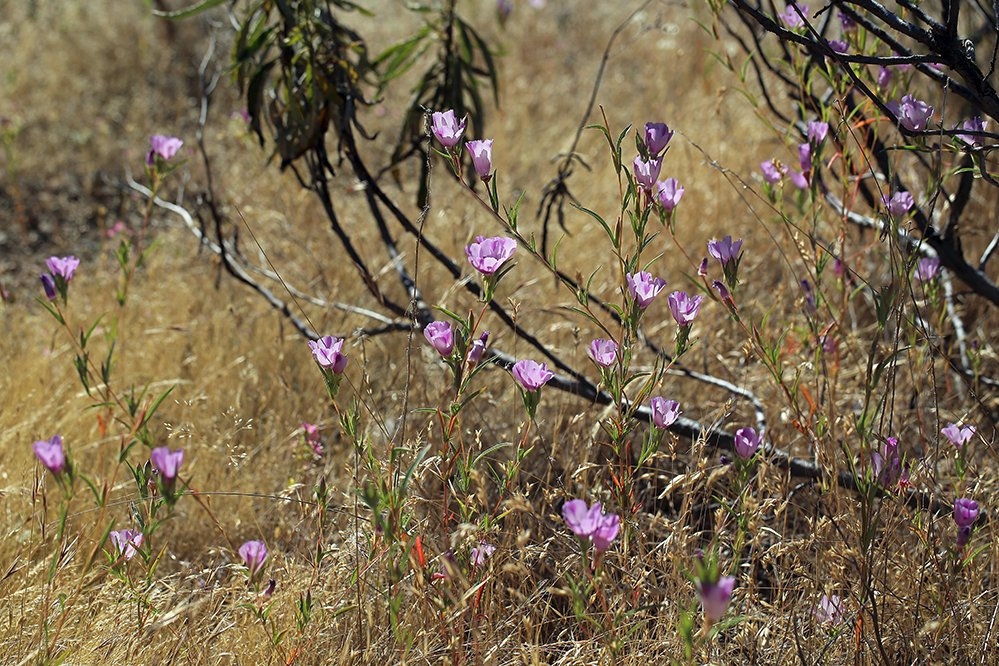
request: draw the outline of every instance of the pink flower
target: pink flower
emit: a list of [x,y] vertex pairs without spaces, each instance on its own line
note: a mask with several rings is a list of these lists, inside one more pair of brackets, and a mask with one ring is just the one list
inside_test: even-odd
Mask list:
[[794,29],[802,28],[805,24],[802,15],[806,20],[809,16],[809,9],[807,5],[791,2],[787,4],[783,13],[778,14],[778,18],[789,28]]
[[513,255],[517,247],[516,240],[506,237],[495,237],[485,238],[477,235],[475,242],[468,245],[465,250],[469,262],[473,268],[486,276],[490,276],[496,273]]
[[250,578],[253,579],[262,569],[264,563],[268,555],[268,550],[265,543],[259,540],[251,540],[246,542],[240,547],[238,552],[249,572]]
[[117,531],[112,531],[109,535],[111,542],[114,547],[118,557],[122,557],[127,561],[132,559],[141,545],[144,537],[142,533],[136,530],[130,529],[125,529]]
[[762,441],[762,437],[756,433],[755,429],[749,427],[745,427],[736,431],[734,441],[735,452],[743,459],[748,459],[752,457],[759,448]]
[[664,430],[669,428],[679,417],[682,412],[679,408],[679,403],[674,400],[668,400],[662,397],[657,396],[650,399],[650,407],[652,415],[652,421],[655,426]]
[[783,177],[787,172],[787,168],[774,159],[761,162],[760,167],[764,180],[770,184],[775,184],[781,181]]
[[823,142],[826,138],[828,133],[829,127],[827,122],[814,120],[807,123],[807,136],[810,143],[817,146]]
[[483,332],[478,340],[474,341],[468,351],[467,360],[470,367],[475,367],[481,360],[485,350],[489,334],[489,331]]
[[150,457],[150,461],[152,465],[162,476],[166,481],[171,481],[177,477],[178,472],[183,460],[183,450],[179,449],[173,452],[168,446],[163,446],[152,449]]
[[[956,129],[964,130],[970,132],[985,132],[987,127],[987,122],[983,121],[982,116],[975,116],[961,123]],[[983,145],[983,137],[972,134],[966,134],[960,133],[956,135],[959,140],[972,147],[979,147]]]
[[564,503],[562,511],[563,518],[570,529],[576,536],[582,539],[591,541],[597,551],[605,551],[617,536],[620,526],[620,517],[615,514],[603,514],[601,505],[598,501],[589,508],[583,499],[573,499]]
[[735,582],[735,578],[731,576],[722,576],[717,582],[703,581],[698,581],[696,585],[704,616],[708,623],[713,624],[718,621],[724,616],[730,602]]
[[651,156],[656,157],[667,147],[674,134],[665,123],[656,123],[650,122],[645,124],[645,144]]
[[424,330],[425,337],[428,341],[441,356],[446,357],[450,356],[454,348],[455,342],[453,330],[451,324],[445,321],[434,321],[426,326]]
[[723,265],[738,259],[743,240],[739,239],[733,242],[731,235],[726,235],[722,240],[713,239],[707,243],[708,253]]
[[889,214],[893,219],[898,220],[904,217],[915,204],[915,200],[911,193],[904,191],[898,191],[889,198],[884,194],[882,201],[886,207]]
[[432,113],[431,129],[433,134],[444,147],[450,149],[457,145],[460,141],[466,125],[466,120],[464,117],[460,122],[456,119],[454,110],[448,110],[443,112],[436,112]]
[[155,164],[157,157],[165,161],[170,160],[179,151],[183,144],[182,140],[176,137],[161,135],[154,135],[150,137],[150,149],[147,154],[146,159],[147,165],[152,166]]
[[679,184],[675,178],[671,177],[665,180],[656,184],[656,198],[665,211],[669,212],[675,209],[684,193],[685,188]]
[[641,156],[637,156],[633,163],[634,173],[636,181],[641,187],[647,191],[652,190],[659,176],[662,163],[662,158],[653,158],[646,161],[641,158]]
[[493,140],[488,139],[486,140],[474,140],[466,142],[466,147],[472,159],[473,165],[477,175],[483,180],[487,180],[490,178],[492,171],[491,155]]
[[305,442],[317,456],[321,456],[323,452],[321,436],[318,426],[307,422],[303,422],[302,426],[304,433],[304,438]]
[[71,281],[81,261],[74,256],[60,257],[53,256],[46,260],[46,265],[50,273],[53,277],[60,278],[67,283]]
[[343,339],[332,337],[334,336],[325,336],[308,343],[314,358],[321,368],[327,369],[331,370],[334,374],[342,374],[347,366],[348,358],[342,353]]
[[589,355],[597,365],[603,368],[609,368],[615,363],[619,348],[616,342],[610,339],[594,339],[589,346]]
[[473,567],[480,567],[484,565],[487,558],[495,552],[495,546],[486,542],[482,541],[478,546],[471,549],[471,555],[470,562]]
[[980,512],[978,502],[967,498],[957,498],[954,503],[954,508],[953,512],[954,520],[959,529],[971,528],[977,520]]
[[635,274],[627,273],[626,278],[629,293],[634,299],[640,309],[646,309],[653,301],[666,285],[666,281],[662,278],[654,277],[648,272],[642,271]]
[[842,602],[839,596],[834,594],[829,596],[823,594],[820,599],[815,609],[814,613],[816,620],[819,624],[841,624],[843,617]]
[[66,462],[62,437],[58,434],[53,436],[50,440],[43,440],[34,442],[32,448],[35,455],[42,464],[55,476],[59,476],[66,468]]
[[810,174],[813,166],[812,159],[812,144],[807,142],[799,145],[799,165],[803,174]]
[[942,429],[941,432],[956,448],[960,449],[971,440],[976,431],[976,427],[970,425],[962,427],[955,423],[952,423]]
[[887,106],[897,117],[900,124],[905,128],[911,131],[922,131],[926,129],[928,122],[932,116],[934,111],[933,107],[923,101],[917,99],[911,95],[904,95],[900,102],[891,102]]
[[537,391],[555,376],[548,368],[547,364],[543,363],[538,363],[532,360],[524,359],[515,363],[512,369],[512,373],[517,382],[527,391],[532,392]]
[[917,262],[914,274],[917,279],[922,282],[930,282],[938,276],[940,271],[940,258],[933,256],[921,257]]
[[891,69],[880,65],[876,77],[876,82],[879,88],[886,89],[889,85],[893,75]]
[[673,291],[668,298],[668,302],[671,313],[678,325],[683,326],[692,324],[699,312],[703,296],[697,295],[692,297],[683,291]]

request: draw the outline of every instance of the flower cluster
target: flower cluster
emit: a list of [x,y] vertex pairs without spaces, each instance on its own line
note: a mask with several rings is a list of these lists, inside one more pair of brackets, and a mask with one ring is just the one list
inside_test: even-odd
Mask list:
[[596,550],[600,552],[606,551],[619,533],[620,525],[620,517],[615,514],[604,514],[601,505],[598,501],[589,507],[583,499],[573,499],[564,503],[562,510],[562,515],[567,525],[574,534],[581,539],[591,542]]

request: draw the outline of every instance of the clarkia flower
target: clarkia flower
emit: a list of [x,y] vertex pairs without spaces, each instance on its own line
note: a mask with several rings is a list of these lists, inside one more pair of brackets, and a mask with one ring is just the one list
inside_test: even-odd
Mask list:
[[450,149],[457,145],[460,141],[466,125],[466,117],[458,121],[453,110],[448,110],[443,112],[436,112],[432,113],[431,122],[431,131],[444,148]]
[[122,529],[124,530],[113,531],[108,535],[118,557],[122,557],[126,561],[131,560],[134,556],[143,542],[144,536],[141,532],[131,529]]
[[262,570],[264,563],[268,556],[268,550],[265,543],[260,540],[251,540],[244,543],[239,549],[238,553],[248,570],[250,578],[254,579]]
[[959,498],[955,500],[953,514],[954,520],[959,529],[963,529],[972,527],[978,518],[980,510],[977,502],[967,498]]
[[678,402],[674,400],[670,400],[657,396],[650,399],[650,408],[652,416],[652,421],[655,426],[664,430],[669,428],[672,424],[676,422],[682,412]]
[[572,499],[563,504],[562,515],[567,525],[574,534],[581,539],[591,541],[597,551],[601,552],[606,550],[617,536],[620,526],[620,517],[615,514],[604,514],[600,503],[596,502],[589,508],[583,499]]
[[477,235],[476,241],[468,245],[465,250],[469,262],[474,269],[486,276],[490,276],[496,273],[513,255],[517,247],[516,240],[506,237],[495,237],[485,238]]
[[321,436],[320,431],[318,426],[307,422],[303,422],[302,426],[304,434],[304,441],[317,456],[321,456],[323,452]]
[[471,157],[476,174],[484,181],[488,181],[492,173],[492,150],[493,140],[487,139],[485,140],[477,140],[467,141],[465,145]]
[[58,477],[66,468],[66,461],[62,437],[57,434],[50,439],[33,442],[32,449],[35,455],[45,468],[49,470],[52,474]]
[[146,156],[146,162],[148,166],[154,166],[157,158],[168,161],[178,152],[183,145],[183,141],[176,137],[161,135],[154,135],[150,137],[150,149]]
[[81,261],[74,256],[61,257],[51,256],[46,261],[46,265],[51,275],[56,278],[61,278],[65,283],[69,283],[72,279]]
[[762,436],[757,433],[753,427],[744,427],[736,431],[734,439],[734,447],[737,454],[743,459],[747,460],[755,454],[761,445],[762,440]]
[[513,365],[512,373],[517,382],[522,386],[525,391],[532,392],[537,391],[555,376],[549,369],[546,363],[538,363],[534,360],[525,359],[519,361]]
[[725,265],[738,259],[743,241],[741,238],[733,242],[731,235],[726,235],[723,239],[719,240],[715,239],[710,240],[707,245],[708,253],[717,260],[720,264]]
[[479,545],[471,549],[471,553],[470,562],[473,567],[480,567],[484,565],[488,557],[492,555],[495,551],[495,546],[486,542],[482,541]]
[[645,126],[644,138],[646,147],[653,158],[659,156],[668,145],[674,134],[665,123],[658,123],[648,122]]
[[889,109],[896,114],[899,123],[905,128],[911,131],[924,131],[935,110],[929,104],[910,95],[904,95],[900,102],[893,102],[888,104]]
[[40,280],[42,284],[44,293],[48,301],[52,301],[55,300],[58,294],[55,282],[52,276],[48,273],[42,273],[40,276]]
[[827,41],[829,46],[835,53],[848,53],[849,47],[846,41],[835,39],[831,39]]
[[702,278],[707,277],[708,273],[708,261],[707,257],[703,257],[699,265],[698,270],[698,276]]
[[824,142],[827,136],[829,128],[829,123],[822,121],[814,120],[807,123],[807,136],[809,143],[816,146]]
[[794,187],[800,190],[808,189],[810,185],[808,178],[804,172],[791,170],[789,174],[789,180]]
[[656,184],[656,199],[665,211],[669,212],[675,209],[684,193],[685,188],[679,184],[675,178],[671,177]]
[[914,274],[917,280],[925,283],[933,281],[939,274],[940,270],[940,259],[935,256],[928,256],[926,257],[921,257],[917,262]]
[[652,190],[659,176],[661,170],[662,162],[662,158],[651,158],[648,160],[644,160],[638,155],[633,162],[634,173],[636,181],[641,187],[647,191]]
[[150,456],[150,461],[152,465],[162,476],[168,482],[174,480],[177,476],[178,472],[183,460],[183,450],[179,449],[173,452],[168,446],[163,446],[152,449]]
[[640,309],[644,310],[649,306],[666,285],[666,281],[664,279],[652,276],[650,272],[641,271],[635,274],[630,273],[626,274],[626,280],[629,293],[635,301]]
[[333,374],[342,374],[347,366],[348,359],[341,351],[344,343],[343,339],[338,338],[331,336],[324,336],[314,341],[309,341],[309,346],[315,360],[321,368],[332,371]]
[[888,436],[879,450],[872,453],[871,462],[875,480],[884,488],[890,488],[908,483],[908,470],[903,465],[897,438]]
[[813,167],[812,158],[812,144],[808,142],[799,145],[799,163],[802,173],[807,177],[811,172]]
[[454,333],[451,324],[445,321],[433,321],[424,328],[424,334],[426,339],[441,356],[448,357],[454,349],[455,343]]
[[588,352],[592,360],[601,368],[610,368],[616,361],[619,348],[616,342],[610,339],[596,339],[591,342]]
[[[962,122],[956,129],[974,132],[985,132],[987,127],[987,122],[984,121],[981,116],[975,116]],[[983,145],[983,137],[970,134],[959,134],[956,135],[959,140],[972,147],[979,147]]]
[[762,162],[760,166],[764,181],[772,185],[780,182],[787,171],[787,168],[774,159]]
[[677,290],[671,293],[668,297],[669,308],[674,319],[679,326],[688,326],[693,323],[698,314],[703,298],[701,295],[690,296],[686,292]]
[[809,8],[807,5],[791,2],[787,4],[783,13],[778,14],[779,19],[789,28],[794,29],[802,28],[805,24],[804,19],[809,18]]
[[832,624],[837,625],[842,622],[843,616],[842,601],[838,595],[828,595],[823,594],[820,598],[815,609],[814,613],[816,620],[819,624]]
[[962,427],[955,423],[952,423],[941,429],[941,433],[958,449],[962,449],[965,444],[967,444],[976,432],[976,427],[971,425],[964,426]]
[[889,198],[887,195],[883,195],[882,201],[891,217],[896,220],[902,219],[911,209],[915,204],[915,199],[911,193],[904,191],[898,191]]
[[714,624],[724,616],[730,602],[736,579],[731,576],[722,576],[716,582],[698,580],[696,586],[705,619],[708,624]]
[[857,30],[857,22],[850,16],[840,11],[838,14],[838,18],[843,32],[852,32]]
[[478,339],[474,341],[469,349],[467,356],[467,362],[470,367],[475,367],[481,360],[485,351],[489,333],[488,331],[484,331]]
[[876,82],[879,88],[886,89],[889,85],[893,76],[892,69],[880,65],[876,77]]

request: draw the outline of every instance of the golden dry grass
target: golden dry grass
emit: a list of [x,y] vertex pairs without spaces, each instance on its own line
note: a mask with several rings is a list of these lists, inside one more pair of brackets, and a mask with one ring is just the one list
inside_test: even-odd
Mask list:
[[[626,517],[626,538],[606,554],[607,607],[594,602],[585,612],[618,627],[614,636],[574,614],[569,580],[584,578],[577,545],[557,513],[562,499],[610,500],[614,466],[597,423],[604,410],[548,391],[516,491],[501,497],[481,471],[473,477],[470,505],[503,507],[489,531],[439,523],[440,484],[433,457],[418,468],[406,511],[431,563],[423,570],[392,559],[354,498],[364,475],[339,428],[303,339],[258,297],[229,279],[170,213],[157,210],[153,222],[160,245],[137,277],[124,312],[104,319],[94,343],[117,318],[116,387],[174,388],[152,424],[157,443],[185,448],[184,469],[201,500],[185,497],[156,537],[157,568],[148,589],[138,560],[129,564],[134,589],[87,561],[109,527],[127,526],[133,485],[114,465],[120,432],[102,434],[94,408],[76,380],[68,338],[32,299],[45,256],[75,252],[84,260],[70,291],[73,329],[115,310],[113,245],[102,232],[120,219],[137,226],[144,203],[103,183],[140,170],[149,133],[166,132],[186,138],[188,166],[167,185],[172,198],[203,188],[204,172],[191,148],[197,119],[195,71],[206,46],[207,22],[194,20],[167,30],[140,5],[101,1],[65,8],[56,3],[0,4],[1,111],[9,137],[3,179],[4,285],[13,297],[3,306],[0,387],[0,659],[3,663],[354,664],[654,664],[683,659],[678,617],[697,605],[689,574],[696,549],[717,545],[727,567],[736,529],[717,499],[736,495],[732,472],[704,442],[678,441],[633,488],[644,508]],[[954,530],[949,518],[884,502],[874,548],[863,550],[857,497],[836,486],[804,484],[764,461],[748,496],[748,535],[731,612],[743,618],[692,659],[698,663],[881,663],[880,639],[891,663],[991,663],[995,657],[998,551],[988,523],[974,537],[983,552],[962,572],[953,571],[945,550]],[[717,48],[680,4],[653,3],[630,23],[613,49],[599,99],[614,130],[659,119],[680,130],[663,168],[686,184],[676,241],[700,257],[705,240],[726,233],[747,238],[743,311],[773,340],[784,332],[785,379],[822,394],[797,285],[811,259],[804,236],[774,222],[766,207],[722,172],[728,169],[750,182],[760,159],[793,153],[737,91],[741,84],[707,55]],[[552,1],[543,12],[519,3],[506,31],[483,29],[504,44],[502,106],[488,117],[503,191],[533,212],[556,155],[569,147],[610,31],[637,6],[605,3],[583,9]],[[370,306],[372,301],[342,259],[317,202],[287,173],[280,173],[230,113],[241,108],[234,92],[217,96],[208,137],[217,190],[230,217],[240,215],[286,281],[323,298]],[[872,325],[869,305],[857,305],[841,337],[839,363],[817,412],[829,418],[827,435],[813,452],[779,387],[745,345],[745,333],[716,305],[704,308],[689,366],[754,390],[767,407],[773,444],[835,470],[860,453],[853,424],[863,392]],[[953,476],[936,433],[941,423],[962,419],[979,424],[967,492],[988,508],[999,500],[992,429],[994,394],[976,401],[914,337],[892,387],[895,433],[912,453],[943,461],[914,478],[943,501],[953,499]],[[418,333],[351,338],[347,396],[359,397],[370,448],[387,460],[390,441],[413,450],[440,437],[422,408],[446,405],[449,381]],[[525,254],[502,288],[521,321],[580,368],[593,330],[564,310],[571,297]],[[112,485],[106,513],[79,487],[53,580],[49,581],[60,492],[31,454],[30,443],[61,432],[80,468]],[[516,441],[524,435],[519,397],[503,372],[480,374],[483,393],[471,407],[458,437],[469,447]],[[457,257],[471,236],[501,231],[437,166],[426,233]],[[679,378],[663,388],[693,419],[732,428],[752,421],[752,411],[720,390]],[[594,170],[577,174],[572,186],[585,205],[613,217],[619,193],[599,134],[588,132],[578,149]],[[335,181],[337,209],[391,295],[403,297],[351,182]],[[594,250],[601,236],[588,217],[573,212],[561,256],[570,275],[609,260]],[[272,551],[267,571],[278,585],[269,603],[248,590],[235,549],[246,539],[264,539]],[[482,537],[498,546],[485,571],[431,583],[442,551],[463,552]],[[877,281],[886,275],[877,238],[845,229],[845,251],[858,273]],[[982,342],[983,374],[996,370],[992,310],[970,298],[964,309],[970,336]],[[418,276],[427,299],[461,312],[474,304],[446,275],[429,267]],[[305,307],[317,331],[346,335],[370,323],[359,315]],[[835,632],[817,624],[812,611],[822,593],[843,595],[848,622]],[[356,19],[375,51],[403,34],[409,23]],[[405,90],[389,94],[370,119],[371,128],[392,133],[405,101]],[[659,270],[678,288],[692,266],[664,239]],[[328,455],[315,461],[300,441],[303,420],[322,425]],[[320,530],[312,488],[323,477],[331,487],[331,512]],[[863,567],[877,589],[878,624],[861,610]],[[283,639],[276,647],[250,609],[267,602]],[[494,343],[516,356],[527,349],[493,320]],[[673,328],[662,305],[648,334],[668,345]],[[311,623],[296,628],[295,606],[306,592],[315,604]],[[615,278],[608,268],[594,283],[594,290],[613,295]],[[492,26],[492,2],[472,11],[480,25]],[[392,194],[415,215],[412,188]],[[258,251],[244,228],[239,242],[250,257]],[[399,3],[385,1],[377,11],[401,15]],[[407,263],[415,262],[415,246],[404,240]],[[393,439],[405,420],[406,440]]]

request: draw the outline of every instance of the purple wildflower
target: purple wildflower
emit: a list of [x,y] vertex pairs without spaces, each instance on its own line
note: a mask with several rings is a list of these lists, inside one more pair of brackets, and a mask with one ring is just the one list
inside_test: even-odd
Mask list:
[[912,208],[915,204],[915,199],[911,193],[904,191],[898,191],[889,198],[883,194],[882,201],[886,207],[889,214],[893,219],[898,220],[902,219]]
[[781,181],[783,177],[787,172],[787,168],[774,159],[761,162],[760,167],[765,182],[771,184],[775,184]]
[[492,171],[492,148],[493,140],[487,139],[485,140],[474,140],[466,142],[466,147],[472,159],[474,169],[476,173],[483,181],[487,181],[491,177]]
[[537,391],[554,377],[554,373],[551,372],[546,364],[527,359],[519,361],[513,365],[512,372],[515,379],[526,391],[531,392]]
[[146,159],[147,166],[153,166],[156,162],[157,157],[167,162],[179,151],[183,144],[182,140],[176,137],[161,135],[154,135],[150,137],[150,149],[147,154]]
[[452,109],[442,112],[436,112],[432,113],[431,124],[431,131],[444,148],[450,149],[457,145],[460,141],[466,125],[466,118],[462,118],[460,122],[456,119],[455,113]]
[[238,553],[249,571],[249,575],[251,579],[255,578],[262,569],[265,561],[268,556],[268,550],[265,543],[260,540],[251,540],[244,543],[239,549]]
[[132,559],[143,542],[144,536],[141,532],[131,529],[124,529],[110,532],[109,537],[118,557],[122,557],[127,561]]
[[762,436],[757,433],[753,427],[744,427],[736,431],[734,439],[734,447],[737,454],[743,459],[749,459],[756,453],[760,446],[762,441]]
[[495,546],[486,542],[482,541],[479,545],[471,549],[471,553],[470,562],[473,567],[480,567],[484,565],[487,558],[495,552],[496,548]]
[[807,5],[791,2],[787,4],[783,13],[778,14],[778,18],[789,28],[794,29],[802,28],[805,24],[805,19],[809,18],[809,9]]
[[600,368],[609,368],[616,362],[617,354],[619,347],[615,341],[610,339],[596,339],[591,342],[588,352],[591,358]]
[[696,586],[705,619],[709,624],[713,624],[721,619],[724,615],[730,602],[735,583],[735,578],[731,576],[723,576],[715,582],[705,581],[697,581]]
[[564,503],[562,511],[563,518],[570,529],[578,538],[592,541],[597,551],[605,551],[616,537],[620,527],[620,517],[615,514],[603,514],[601,505],[598,501],[588,508],[585,501],[581,499],[573,499]]
[[468,352],[467,360],[470,367],[475,367],[481,360],[485,350],[489,334],[489,331],[484,331],[479,338],[473,342]]
[[[961,123],[956,129],[972,132],[985,132],[987,127],[987,122],[984,121],[981,116],[975,116]],[[959,140],[972,147],[980,147],[983,143],[983,137],[970,134],[959,134],[956,135]]]
[[666,285],[666,281],[664,279],[652,276],[650,272],[641,271],[635,274],[627,273],[626,278],[629,293],[635,301],[640,309],[644,310],[649,306]]
[[669,428],[679,417],[682,412],[679,407],[679,403],[674,400],[668,400],[662,397],[657,396],[650,399],[650,406],[653,424],[657,427],[664,430]]
[[958,449],[962,449],[964,445],[968,443],[976,432],[976,427],[971,425],[960,426],[954,422],[941,429],[941,433]]
[[643,160],[641,156],[637,156],[633,163],[634,174],[636,181],[641,187],[647,191],[651,191],[655,185],[661,170],[662,162],[662,158],[651,158],[648,160]]
[[668,298],[669,308],[677,324],[681,326],[686,326],[692,324],[699,312],[703,296],[697,295],[692,297],[685,292],[677,290],[671,293]]
[[469,262],[473,268],[486,276],[490,276],[496,273],[513,255],[517,247],[516,240],[506,237],[493,237],[485,238],[477,235],[476,241],[468,245],[465,250]]
[[827,41],[829,46],[835,53],[847,53],[849,49],[849,46],[846,41],[841,40],[837,39],[831,39]]
[[58,477],[66,468],[66,462],[62,437],[57,434],[50,439],[37,441],[33,443],[32,448],[35,455],[42,464],[54,475]]
[[317,456],[321,456],[323,452],[321,436],[320,431],[318,426],[304,421],[302,424],[305,442]]
[[959,529],[971,528],[977,520],[979,515],[979,506],[976,501],[966,498],[957,498],[954,503],[954,509],[953,514],[954,520]]
[[168,446],[163,446],[152,449],[150,456],[150,461],[154,469],[158,471],[167,482],[171,481],[176,478],[183,460],[183,450],[179,449],[173,452]]
[[935,256],[928,256],[926,257],[921,257],[917,262],[914,274],[917,280],[925,283],[933,281],[939,275],[940,269],[940,259]]
[[54,280],[51,274],[47,273],[42,273],[40,276],[40,280],[42,284],[44,293],[48,301],[52,301],[56,299],[57,295],[57,288]]
[[321,368],[330,370],[335,374],[342,374],[347,366],[348,360],[346,356],[342,353],[343,339],[332,337],[334,336],[325,336],[313,341],[309,341],[309,346],[312,352],[314,358]]
[[934,109],[929,104],[910,95],[904,95],[899,103],[892,103],[887,106],[897,115],[899,123],[905,128],[911,131],[922,131],[926,129],[928,122],[933,115]]
[[434,321],[427,325],[424,330],[424,334],[426,339],[441,356],[446,357],[450,356],[454,348],[455,342],[454,333],[451,324],[445,321]]
[[683,195],[685,190],[684,186],[680,186],[676,178],[671,177],[656,184],[656,199],[665,211],[669,212],[675,209]]
[[837,625],[842,622],[843,616],[842,602],[839,596],[834,594],[828,596],[823,594],[819,600],[815,609],[814,613],[816,620],[819,624],[830,624]]
[[809,143],[817,146],[823,142],[827,136],[829,128],[829,123],[822,121],[814,120],[807,123],[807,136]]
[[51,275],[56,278],[60,278],[67,283],[71,281],[81,261],[74,256],[60,257],[53,256],[46,260],[46,265]]
[[738,259],[743,240],[739,239],[733,242],[731,235],[726,235],[722,240],[713,239],[707,243],[708,253],[723,265]]
[[645,144],[651,156],[656,158],[667,146],[675,133],[664,123],[654,123],[650,122],[645,124]]
[[879,88],[886,89],[889,85],[893,76],[892,69],[880,65],[876,77],[876,82]]

